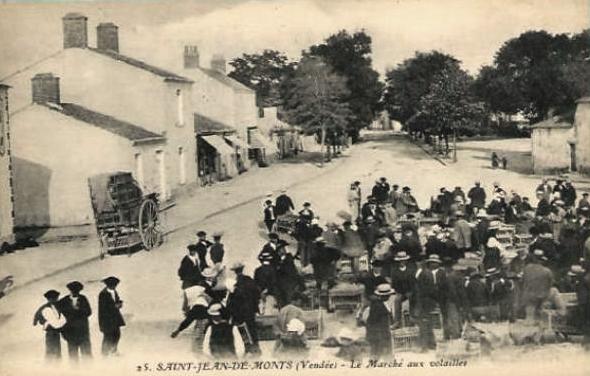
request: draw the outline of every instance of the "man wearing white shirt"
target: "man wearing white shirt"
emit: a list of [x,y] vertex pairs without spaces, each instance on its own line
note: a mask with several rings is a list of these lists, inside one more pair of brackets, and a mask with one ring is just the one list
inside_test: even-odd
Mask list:
[[46,354],[46,359],[53,360],[61,358],[61,348],[60,333],[66,322],[65,318],[58,310],[56,306],[60,293],[55,290],[49,290],[44,295],[48,302],[39,308],[35,315],[33,325],[41,324],[45,332]]

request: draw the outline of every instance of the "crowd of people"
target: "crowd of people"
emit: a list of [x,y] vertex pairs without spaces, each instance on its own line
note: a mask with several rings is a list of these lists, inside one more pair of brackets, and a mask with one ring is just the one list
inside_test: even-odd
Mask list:
[[[261,355],[257,321],[258,315],[276,315],[276,325],[279,330],[274,353],[307,354],[310,348],[306,340],[305,308],[314,294],[327,293],[345,279],[363,286],[363,299],[356,316],[358,324],[366,327],[366,341],[374,358],[392,355],[392,331],[407,326],[418,326],[420,348],[424,351],[436,348],[433,317],[441,317],[444,340],[460,338],[464,323],[471,321],[511,321],[542,322],[545,308],[565,316],[566,309],[559,293],[568,292],[577,294],[576,323],[585,336],[586,346],[590,341],[590,204],[587,192],[579,200],[571,180],[559,178],[553,186],[545,178],[536,190],[537,204],[535,209],[528,199],[513,191],[509,194],[497,182],[489,191],[478,182],[466,192],[458,185],[452,191],[443,186],[427,208],[420,208],[410,186],[391,185],[384,176],[378,180],[364,201],[360,181],[352,182],[347,197],[350,210],[338,213],[342,223],[329,222],[322,225],[310,202],[304,202],[299,211],[285,189],[274,201],[270,196],[264,200],[261,216],[269,238],[257,253],[258,264],[251,277],[245,274],[243,261],[225,266],[225,251],[221,232],[214,233],[212,243],[204,230],[197,232],[196,242],[189,245],[177,271],[184,297],[183,318],[171,335],[172,339],[197,322],[205,329],[195,337],[205,355],[215,358]],[[86,297],[80,294],[83,287],[78,281],[67,285],[71,294],[60,300],[58,291],[46,292],[47,303],[35,314],[35,323],[42,324],[45,330],[48,356],[57,357],[61,332],[73,357],[91,354],[87,321],[91,313]],[[119,279],[112,277],[103,280],[107,287],[99,294],[99,324],[104,336],[103,355],[116,353],[121,326],[126,325],[119,311],[122,303],[115,289]],[[512,239],[506,243],[506,231]],[[518,244],[512,242],[520,236]]]

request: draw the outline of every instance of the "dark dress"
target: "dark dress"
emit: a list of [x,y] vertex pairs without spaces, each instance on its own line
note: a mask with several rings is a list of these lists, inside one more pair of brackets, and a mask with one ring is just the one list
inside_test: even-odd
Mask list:
[[236,352],[233,333],[233,326],[226,322],[221,322],[219,323],[211,323],[211,330],[209,346],[212,357],[216,359],[221,358],[232,358],[236,357]]
[[88,319],[92,312],[90,305],[87,299],[84,295],[79,295],[75,305],[71,296],[67,296],[60,300],[57,307],[66,319],[66,324],[62,330],[63,337],[67,342],[69,355],[70,359],[77,360],[80,354],[84,356],[91,356],[91,347],[89,331],[89,324]]
[[390,327],[391,321],[391,313],[387,309],[383,301],[375,298],[371,302],[366,327],[366,339],[370,346],[370,353],[373,358],[387,357],[392,355],[392,340]]
[[99,310],[98,314],[99,326],[100,330],[103,334],[102,351],[103,355],[108,355],[116,353],[121,334],[120,327],[125,326],[125,322],[118,306],[122,303],[117,292],[115,292],[115,297],[113,297],[106,287],[99,293],[98,302],[98,306]]

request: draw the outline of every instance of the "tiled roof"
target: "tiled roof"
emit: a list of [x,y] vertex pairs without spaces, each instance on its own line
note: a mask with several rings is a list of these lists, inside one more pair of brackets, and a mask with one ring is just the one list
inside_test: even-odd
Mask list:
[[222,123],[218,121],[197,113],[194,113],[194,129],[197,134],[210,133],[236,132],[234,128],[228,125]]
[[78,105],[70,103],[62,103],[58,105],[51,103],[43,105],[52,110],[86,123],[97,127],[132,141],[164,140],[163,136],[136,125],[115,118],[104,114],[99,113]]
[[225,74],[213,69],[203,68],[201,67],[200,69],[209,76],[215,79],[237,91],[250,93],[254,93],[254,90],[253,90],[234,79],[229,77]]
[[151,65],[144,62],[112,51],[100,50],[95,48],[89,47],[88,50],[93,51],[100,54],[111,58],[128,64],[137,68],[145,70],[158,76],[162,77],[167,80],[181,82],[192,83],[193,81],[188,78],[180,76],[176,74],[171,72]]

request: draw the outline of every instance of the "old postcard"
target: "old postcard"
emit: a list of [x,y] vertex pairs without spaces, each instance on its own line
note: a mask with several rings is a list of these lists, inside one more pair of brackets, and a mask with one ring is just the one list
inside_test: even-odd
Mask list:
[[586,0],[158,0],[92,1],[1,0],[0,7],[0,352],[0,375],[204,375],[531,374],[587,374],[590,365],[590,3]]

